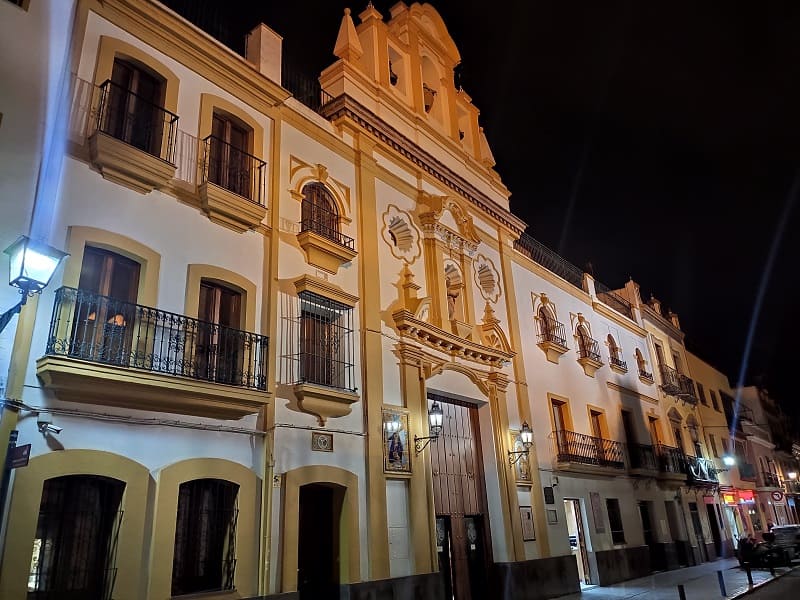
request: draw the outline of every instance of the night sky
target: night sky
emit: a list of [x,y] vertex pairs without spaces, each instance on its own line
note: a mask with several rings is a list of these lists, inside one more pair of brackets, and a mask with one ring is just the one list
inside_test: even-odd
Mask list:
[[[652,293],[679,315],[688,348],[727,374],[734,386],[738,379],[754,307],[773,243],[778,239],[782,214],[787,212],[756,328],[745,383],[762,382],[800,424],[800,407],[790,386],[800,359],[799,271],[793,262],[800,257],[800,213],[790,191],[800,165],[800,2],[738,3],[534,0],[494,1],[434,1],[463,57],[456,76],[477,107],[503,181],[511,191],[511,210],[530,224],[529,233],[582,268],[590,261],[596,277],[614,289],[632,276],[641,286],[644,300]],[[334,60],[332,50],[345,5],[360,13],[366,5],[337,0],[296,1],[170,0],[167,5],[190,10],[215,26],[232,47],[242,46],[243,34],[261,20],[284,37],[284,55],[299,69],[314,77]],[[388,19],[391,2],[375,1],[375,7]]]

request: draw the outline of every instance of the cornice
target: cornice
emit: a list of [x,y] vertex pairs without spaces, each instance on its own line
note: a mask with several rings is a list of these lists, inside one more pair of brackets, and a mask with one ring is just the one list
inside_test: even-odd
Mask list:
[[270,80],[243,58],[159,2],[144,0],[89,0],[89,10],[117,25],[178,62],[266,114],[269,110],[285,101],[291,94],[277,83]]
[[646,337],[647,332],[634,321],[626,318],[614,310],[608,307],[603,303],[598,300],[592,302],[593,309],[600,314],[633,332],[641,337]]
[[649,316],[672,337],[683,344],[684,338],[684,333],[668,320],[646,304],[641,304],[640,307],[642,309],[643,313]]
[[641,400],[654,404],[658,404],[658,399],[646,395],[626,387],[617,384],[609,381],[606,381],[607,387],[613,390],[639,398]]
[[483,212],[489,215],[519,236],[527,226],[525,222],[500,206],[485,194],[419,146],[382,120],[368,109],[344,93],[330,102],[323,109],[323,116],[333,121],[344,118],[348,118],[390,147],[396,152],[439,181],[469,201]]

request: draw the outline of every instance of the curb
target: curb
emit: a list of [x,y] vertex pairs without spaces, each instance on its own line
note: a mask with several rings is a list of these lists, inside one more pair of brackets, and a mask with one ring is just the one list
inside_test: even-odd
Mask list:
[[730,600],[738,599],[746,596],[774,582],[788,574],[800,568],[800,566],[795,566],[782,573],[781,573],[770,579],[763,581],[745,589],[737,594],[726,597]]

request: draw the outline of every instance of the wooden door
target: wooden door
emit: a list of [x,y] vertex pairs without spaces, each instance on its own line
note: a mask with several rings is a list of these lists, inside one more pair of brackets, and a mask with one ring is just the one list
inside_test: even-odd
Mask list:
[[243,354],[242,339],[239,333],[241,325],[241,294],[219,284],[203,280],[201,283],[198,310],[198,319],[197,377],[206,380],[237,385],[241,383]]
[[[434,502],[437,519],[437,546],[439,551],[440,565],[445,581],[445,586],[455,600],[477,600],[487,597],[487,573],[491,558],[487,505],[476,408],[436,394],[435,398],[443,409],[443,428],[438,441],[430,446],[433,477]],[[435,397],[429,394],[429,404]]]

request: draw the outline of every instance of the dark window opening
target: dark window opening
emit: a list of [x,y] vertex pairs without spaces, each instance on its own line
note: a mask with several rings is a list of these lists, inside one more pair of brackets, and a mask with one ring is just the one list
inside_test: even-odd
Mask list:
[[236,561],[235,546],[238,511],[237,506],[238,485],[228,481],[216,479],[199,479],[182,483],[179,488],[171,592],[173,596],[198,592],[233,589]]
[[49,479],[44,482],[28,581],[28,600],[110,600],[116,577],[115,560],[119,528],[122,516],[120,505],[125,486],[124,482],[109,478],[87,475],[76,475]]
[[613,544],[624,544],[625,542],[624,532],[618,499],[614,499],[608,498],[606,503],[612,540]]
[[247,151],[251,134],[249,128],[231,117],[215,112],[213,116],[211,137],[209,141],[208,172],[208,179],[213,183],[244,197],[252,199],[252,177],[250,155]]
[[354,248],[354,240],[340,233],[340,220],[338,211],[335,201],[324,185],[318,182],[313,182],[304,186],[302,191],[303,195],[301,210],[301,231],[311,231],[349,248]]
[[241,384],[244,355],[244,337],[241,329],[241,316],[242,294],[218,283],[201,280],[198,314],[199,321],[196,376],[205,380],[236,385]]

